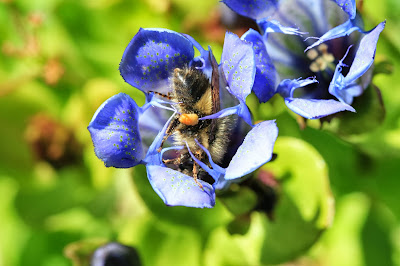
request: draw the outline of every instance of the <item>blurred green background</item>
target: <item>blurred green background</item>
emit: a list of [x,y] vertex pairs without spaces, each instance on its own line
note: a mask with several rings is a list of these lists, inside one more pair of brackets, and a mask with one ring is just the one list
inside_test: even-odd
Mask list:
[[[144,167],[126,170],[107,168],[95,156],[87,126],[96,110],[104,100],[119,92],[126,92],[140,104],[144,102],[143,95],[123,81],[119,74],[118,65],[125,47],[140,28],[156,27],[167,28],[191,35],[205,47],[210,44],[218,60],[221,54],[226,27],[221,24],[221,5],[215,0],[0,0],[0,122],[2,126],[0,139],[0,265],[84,265],[94,248],[109,241],[117,241],[136,248],[144,265],[266,265],[270,264],[303,265],[400,265],[400,72],[400,2],[396,0],[371,0],[357,1],[368,29],[387,18],[387,23],[379,41],[376,58],[377,69],[385,73],[377,75],[372,82],[381,89],[386,111],[385,120],[379,125],[374,125],[374,109],[361,112],[362,122],[353,116],[349,123],[373,124],[364,134],[353,135],[326,127],[320,130],[315,122],[301,131],[294,115],[288,112],[279,98],[258,106],[254,97],[249,97],[248,102],[257,119],[276,119],[280,132],[275,150],[279,158],[262,169],[274,177],[272,187],[279,197],[273,215],[249,211],[243,201],[252,202],[252,194],[245,189],[235,188],[233,195],[217,200],[216,208],[209,210],[165,207],[148,183]],[[246,30],[237,27],[230,29],[240,35]]]

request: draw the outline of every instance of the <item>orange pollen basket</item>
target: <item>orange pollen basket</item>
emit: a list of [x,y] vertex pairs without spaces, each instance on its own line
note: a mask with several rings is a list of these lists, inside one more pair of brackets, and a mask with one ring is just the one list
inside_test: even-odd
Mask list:
[[194,126],[194,125],[198,124],[199,118],[197,114],[181,114],[179,118],[179,122],[186,125],[190,126]]

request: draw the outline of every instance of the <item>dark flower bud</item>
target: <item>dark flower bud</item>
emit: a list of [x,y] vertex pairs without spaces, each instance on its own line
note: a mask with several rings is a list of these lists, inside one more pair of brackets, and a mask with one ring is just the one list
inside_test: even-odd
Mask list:
[[139,256],[136,250],[132,247],[119,244],[115,242],[111,242],[96,249],[92,256],[90,265],[93,266],[140,266],[141,264]]
[[249,186],[255,191],[258,196],[258,203],[255,209],[260,211],[265,212],[270,219],[273,220],[273,212],[279,198],[279,191],[280,185],[271,172],[266,171],[261,169],[258,173],[253,181]]
[[52,118],[44,114],[37,114],[31,118],[25,132],[25,136],[26,140],[31,147],[31,149],[36,159],[48,162],[55,168],[60,168],[64,166],[74,164],[81,161],[82,153],[82,148],[80,143],[76,139],[71,129],[56,121]]

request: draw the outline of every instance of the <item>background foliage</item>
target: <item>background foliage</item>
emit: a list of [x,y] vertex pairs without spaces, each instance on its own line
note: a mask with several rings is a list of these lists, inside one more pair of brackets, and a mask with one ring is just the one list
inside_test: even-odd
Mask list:
[[[385,72],[374,77],[374,84],[381,89],[387,116],[381,125],[373,124],[372,114],[364,115],[363,121],[351,122],[370,125],[370,130],[356,135],[325,126],[320,131],[316,122],[301,130],[295,116],[284,108],[280,98],[258,106],[254,97],[247,99],[256,119],[276,119],[280,131],[275,150],[279,158],[261,170],[274,176],[271,186],[279,196],[274,213],[251,212],[240,202],[254,203],[254,195],[243,187],[235,186],[231,196],[222,197],[211,210],[166,207],[150,187],[143,167],[125,170],[108,169],[95,157],[89,134],[86,128],[94,112],[105,99],[119,92],[125,92],[140,103],[144,102],[143,95],[124,82],[118,73],[118,65],[125,47],[140,27],[162,27],[190,34],[205,46],[210,44],[216,56],[220,58],[225,30],[219,19],[221,11],[218,1],[170,0],[1,0],[0,5],[0,120],[2,127],[0,136],[0,265],[83,265],[94,248],[107,241],[118,241],[136,248],[144,265],[257,265],[286,263],[292,265],[400,265],[400,200],[399,196],[400,128],[400,34],[400,2],[396,0],[371,0],[357,1],[368,29],[387,18],[387,25],[380,38],[376,58],[376,71]],[[241,35],[245,30],[237,28],[232,30]]]

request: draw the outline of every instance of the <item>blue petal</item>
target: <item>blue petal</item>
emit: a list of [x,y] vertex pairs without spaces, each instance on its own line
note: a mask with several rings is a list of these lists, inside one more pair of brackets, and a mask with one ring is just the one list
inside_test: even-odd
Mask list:
[[183,35],[193,44],[193,46],[200,52],[200,56],[197,57],[193,59],[192,64],[194,66],[198,69],[200,69],[207,77],[211,78],[212,74],[212,65],[211,61],[212,59],[216,60],[215,59],[210,46],[209,45],[209,50],[205,50],[194,38],[186,34]]
[[239,107],[238,113],[239,117],[241,117],[248,125],[253,126],[252,119],[253,118],[252,115],[245,102],[240,102]]
[[355,0],[331,0],[333,1],[338,5],[348,14],[350,19],[354,19],[356,15],[356,4]]
[[227,108],[226,108],[218,112],[217,113],[202,117],[198,120],[215,119],[225,117],[231,115],[237,114],[239,113],[240,105],[239,105],[231,107]]
[[327,32],[322,36],[318,38],[318,41],[307,47],[305,51],[306,51],[321,44],[322,43],[330,40],[348,35],[350,35],[353,31],[357,30],[361,32],[363,32],[362,31],[358,25],[356,25],[356,21],[354,20],[349,20],[344,23],[332,29]]
[[374,61],[377,43],[380,34],[384,28],[386,21],[382,22],[362,38],[360,44],[353,62],[348,73],[345,78],[345,83],[349,84],[357,79],[367,71]]
[[286,98],[285,102],[289,109],[298,114],[308,119],[318,119],[323,117],[329,115],[345,110],[355,112],[355,109],[349,105],[332,99],[328,100],[307,99],[295,98]]
[[326,9],[330,8],[325,6],[326,3],[323,3],[327,0],[298,0],[294,1],[287,1],[285,7],[280,7],[280,14],[291,14],[290,20],[296,22],[296,25],[301,25],[303,28],[301,28],[310,32],[310,33],[314,33],[320,36],[327,31],[329,26],[328,22],[330,18]]
[[346,93],[345,89],[347,85],[344,80],[345,79],[342,73],[341,73],[343,67],[347,67],[347,65],[343,63],[349,52],[352,47],[352,44],[347,50],[344,56],[343,57],[336,66],[334,74],[328,89],[329,93],[334,96],[339,100],[344,103],[351,104],[353,100],[351,96]]
[[162,140],[171,121],[175,118],[176,112],[171,115],[171,116],[157,135],[154,139],[154,140],[150,146],[146,155],[144,162],[150,165],[163,165],[162,160],[161,153],[156,150],[161,146]]
[[362,92],[355,82],[359,78],[369,69],[372,64],[374,60],[376,49],[378,39],[381,32],[384,28],[386,22],[384,21],[372,30],[365,36],[362,39],[353,62],[348,73],[345,78],[341,73],[343,65],[345,66],[343,62],[348,52],[346,54],[340,61],[336,67],[334,75],[331,82],[329,86],[329,92],[343,102],[350,104],[353,102],[353,97],[359,96]]
[[[188,176],[169,168],[165,167],[162,161],[162,154],[156,150],[159,148],[166,131],[169,124],[175,117],[176,113],[174,113],[166,123],[162,129],[158,134],[149,148],[145,160],[148,179],[156,193],[160,196],[165,203],[170,206],[182,206],[204,208],[204,207],[211,208],[215,205],[215,197],[214,188],[209,184],[203,181],[198,180],[203,186],[202,190],[194,181],[193,177]],[[167,150],[172,148],[164,148],[163,151]],[[174,147],[178,149],[183,147]]]
[[139,133],[138,121],[140,109],[134,101],[127,95],[122,92],[110,98],[99,107],[88,127],[88,129],[91,135],[97,157],[103,161],[107,167],[125,168],[132,167],[140,163],[143,158],[143,149],[141,145],[141,137]]
[[278,4],[278,0],[222,0],[223,4],[224,3],[235,12],[243,16],[251,18],[255,20],[265,18],[271,15],[271,14],[276,8]]
[[269,161],[272,157],[273,148],[278,134],[278,129],[274,121],[270,120],[271,121],[264,121],[255,125],[247,135],[235,154],[226,170],[225,179],[228,180],[239,178],[255,170]]
[[188,144],[186,142],[186,146],[193,160],[199,164],[201,168],[203,168],[210,176],[214,178],[215,181],[218,181],[221,176],[225,173],[225,169],[221,167],[213,162],[212,157],[209,151],[203,146],[199,143],[197,139],[195,139],[196,142],[203,151],[207,154],[209,162],[211,166],[211,168],[207,165],[194,156],[190,149]]
[[[353,101],[353,98],[356,97],[360,96],[363,92],[364,88],[355,82],[351,83],[342,87],[332,87],[331,85],[334,83],[331,83],[330,87],[329,88],[329,92],[333,95],[339,100],[344,103],[351,105]],[[339,76],[343,77],[340,73]],[[336,84],[340,84],[340,81],[339,83]],[[335,90],[332,89],[335,88]]]
[[[153,143],[154,139],[159,132],[160,129],[162,129],[166,122],[171,116],[171,112],[163,108],[153,107],[154,100],[146,104],[141,108],[144,113],[140,116],[139,123],[140,132],[141,134],[143,147],[146,152],[149,146]],[[150,105],[145,111],[144,109]]]
[[218,190],[222,190],[222,191],[230,187],[230,185],[236,181],[238,182],[243,181],[239,179],[233,180],[228,180],[223,176],[221,176],[218,180],[218,181],[213,184],[214,189],[218,191]]
[[[353,98],[358,96],[362,94],[363,90],[361,86],[360,86],[355,82],[350,83],[352,84],[347,84],[344,77],[341,73],[341,67],[338,68],[337,67],[333,77],[328,89],[330,94],[334,96],[340,101],[347,104],[351,105],[353,101]],[[340,64],[339,62],[338,67]]]
[[192,43],[182,35],[173,31],[164,29],[141,29],[133,38],[127,47],[122,57],[119,69],[122,76],[127,83],[145,92],[152,90],[158,90],[160,86],[164,86],[173,69],[178,67],[182,67],[188,64],[194,58],[194,51]]
[[169,168],[156,165],[147,165],[147,172],[148,178],[154,190],[168,206],[181,206],[201,208],[212,208],[215,204],[215,195],[214,188],[209,184],[201,180],[197,180],[203,185],[203,189],[196,184],[193,178],[182,173]]
[[232,33],[227,32],[225,36],[224,46],[221,60],[223,72],[224,72],[230,93],[232,94],[240,100],[244,102],[248,94],[250,94],[253,86],[256,71],[255,66],[255,55],[251,44],[239,39],[239,37]]
[[252,116],[250,112],[250,111],[245,103],[241,101],[240,104],[232,107],[226,108],[214,114],[209,115],[201,118],[198,120],[215,119],[220,118],[235,114],[242,118],[248,125],[252,126]]
[[316,77],[310,77],[312,78],[302,79],[286,79],[282,81],[279,85],[277,89],[277,93],[279,93],[282,97],[286,98],[293,97],[293,93],[295,89],[306,86],[313,83],[318,82],[315,78]]
[[268,18],[265,19],[257,20],[258,25],[261,29],[263,33],[282,33],[292,35],[301,35],[306,34],[306,32],[302,32],[297,28],[283,26],[276,20],[268,20]]
[[253,90],[260,102],[266,102],[275,94],[276,90],[276,81],[277,75],[276,70],[268,53],[262,37],[256,30],[250,29],[241,38],[252,43],[253,43],[253,49],[255,53],[256,67],[256,72]]

